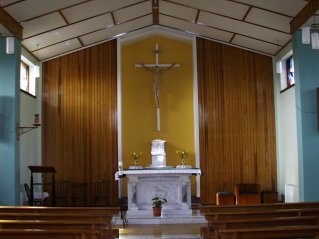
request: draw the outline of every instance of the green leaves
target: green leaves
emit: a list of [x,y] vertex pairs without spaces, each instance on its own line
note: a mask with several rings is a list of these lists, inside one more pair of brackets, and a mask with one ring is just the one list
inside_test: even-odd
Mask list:
[[153,204],[152,202],[153,207],[162,207],[163,204],[167,203],[167,200],[164,198],[156,195],[156,196],[152,198]]

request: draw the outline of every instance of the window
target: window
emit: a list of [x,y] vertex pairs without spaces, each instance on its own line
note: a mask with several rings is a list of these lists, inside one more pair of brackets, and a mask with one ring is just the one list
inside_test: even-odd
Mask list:
[[21,55],[20,72],[20,90],[32,96],[36,96],[36,88],[35,65],[29,61],[29,60],[22,56]]
[[294,65],[294,63],[293,56],[289,57],[286,61],[286,65],[287,77],[286,76],[287,82],[287,87],[290,87],[294,85],[295,83]]
[[279,61],[281,65],[282,69],[280,75],[281,89],[280,91],[281,93],[289,89],[295,85],[295,79],[294,64],[294,60],[293,56],[292,51],[286,55]]
[[20,89],[24,91],[29,92],[29,66],[25,63],[21,61],[20,68]]

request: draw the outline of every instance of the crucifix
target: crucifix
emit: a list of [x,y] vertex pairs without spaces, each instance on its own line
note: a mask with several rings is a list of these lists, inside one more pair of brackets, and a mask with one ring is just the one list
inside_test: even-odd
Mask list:
[[174,67],[179,67],[180,65],[175,63],[169,64],[160,64],[159,61],[159,53],[160,53],[158,44],[156,44],[154,54],[155,52],[155,64],[147,64],[139,63],[141,64],[136,64],[135,67],[141,67],[151,71],[154,73],[155,81],[154,79],[153,90],[155,99],[157,116],[157,131],[160,131],[160,79],[162,72]]

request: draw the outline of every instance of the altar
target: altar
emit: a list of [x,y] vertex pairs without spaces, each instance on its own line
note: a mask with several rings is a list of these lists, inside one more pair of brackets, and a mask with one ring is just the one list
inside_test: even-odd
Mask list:
[[182,168],[164,167],[162,168],[156,168],[134,169],[123,170],[119,176],[120,177],[128,177],[128,207],[127,216],[140,214],[145,215],[152,215],[152,197],[159,196],[167,199],[167,203],[163,207],[163,214],[186,214],[190,215],[192,213],[191,206],[191,176],[200,175],[202,170],[195,168]]

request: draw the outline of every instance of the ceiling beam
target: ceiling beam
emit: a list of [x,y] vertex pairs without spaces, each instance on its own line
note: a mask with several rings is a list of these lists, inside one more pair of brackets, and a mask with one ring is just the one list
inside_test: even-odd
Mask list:
[[0,24],[2,25],[8,30],[16,37],[21,40],[23,40],[23,30],[22,26],[1,7],[0,8]]
[[319,9],[319,0],[310,0],[307,4],[293,19],[290,23],[290,28],[291,34],[295,33],[304,23],[316,13]]
[[159,5],[158,0],[152,0],[152,7],[153,23],[154,25],[158,25],[159,23]]

